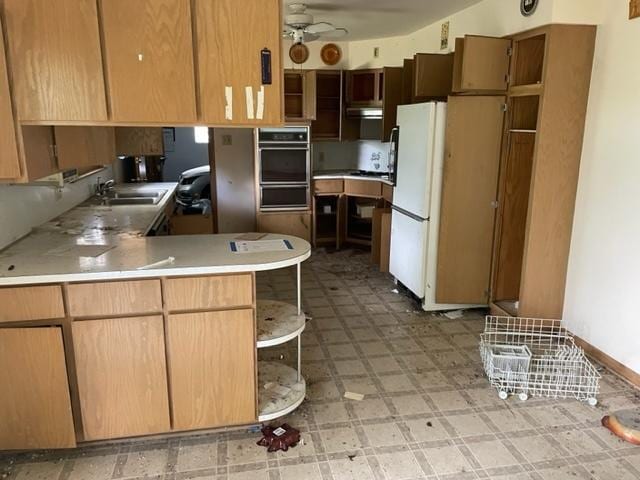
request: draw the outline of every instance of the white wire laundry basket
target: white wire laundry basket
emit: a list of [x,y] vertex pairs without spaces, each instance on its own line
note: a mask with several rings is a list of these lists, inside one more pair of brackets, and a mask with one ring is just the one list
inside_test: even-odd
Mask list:
[[573,336],[561,325],[561,320],[553,320],[512,317],[486,316],[485,331],[481,334],[480,351],[486,373],[491,383],[498,391],[500,398],[505,399],[510,395],[518,395],[523,402],[530,396],[557,398],[573,398],[587,402],[594,407],[597,403],[600,375],[592,363],[587,359],[583,350],[574,344]]

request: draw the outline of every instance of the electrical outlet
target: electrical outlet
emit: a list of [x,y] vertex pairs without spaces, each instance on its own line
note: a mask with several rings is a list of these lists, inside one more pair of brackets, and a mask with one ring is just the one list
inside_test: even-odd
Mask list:
[[640,0],[630,0],[629,13],[629,18],[632,19],[640,17]]
[[232,144],[232,135],[222,135],[222,142],[223,146],[231,146]]
[[373,54],[374,58],[379,58],[379,55],[380,51],[379,47],[374,47]]

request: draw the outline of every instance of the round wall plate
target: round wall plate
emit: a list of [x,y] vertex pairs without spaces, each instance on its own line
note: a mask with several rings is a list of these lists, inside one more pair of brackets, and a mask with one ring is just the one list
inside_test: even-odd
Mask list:
[[307,46],[301,43],[296,43],[290,47],[289,54],[290,58],[294,63],[299,64],[306,62],[309,56],[309,51]]
[[321,58],[324,64],[331,66],[336,65],[341,59],[341,51],[339,46],[333,43],[328,43],[323,46],[320,53]]
[[538,6],[539,2],[539,0],[521,0],[520,5],[520,9],[523,16],[531,16],[536,10]]

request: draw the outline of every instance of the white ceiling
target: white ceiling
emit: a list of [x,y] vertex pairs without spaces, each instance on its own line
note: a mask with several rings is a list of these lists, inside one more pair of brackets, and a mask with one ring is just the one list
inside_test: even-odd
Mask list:
[[309,6],[307,13],[313,14],[315,22],[324,21],[332,23],[337,27],[343,27],[349,29],[349,34],[340,40],[349,41],[403,35],[414,32],[425,26],[481,1],[482,0],[283,0],[284,15],[288,12],[287,5],[291,3],[305,3]]

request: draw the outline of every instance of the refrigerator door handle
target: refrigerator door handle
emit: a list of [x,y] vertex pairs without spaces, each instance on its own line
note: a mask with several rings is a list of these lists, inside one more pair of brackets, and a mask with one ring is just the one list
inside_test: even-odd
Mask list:
[[393,205],[392,204],[391,208],[396,211],[416,221],[421,222],[426,222],[430,221],[430,217],[424,218],[414,214],[397,206]]
[[394,187],[396,183],[398,163],[399,133],[399,126],[395,126],[391,131],[390,137],[389,152],[389,177]]

